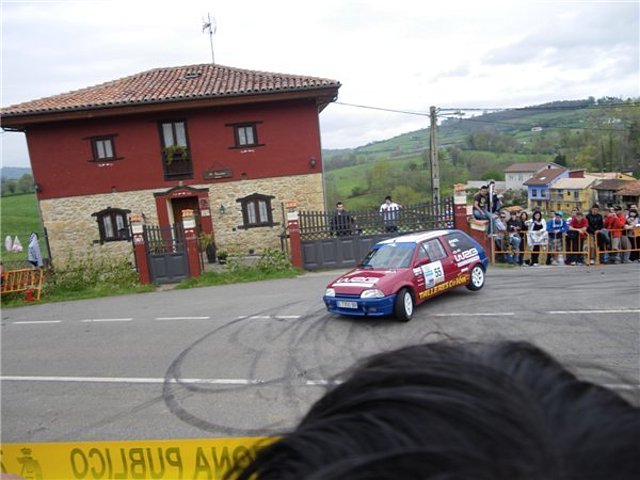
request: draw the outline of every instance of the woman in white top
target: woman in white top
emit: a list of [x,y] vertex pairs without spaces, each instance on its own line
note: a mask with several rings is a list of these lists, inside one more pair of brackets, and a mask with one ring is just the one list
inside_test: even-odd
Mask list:
[[531,262],[531,266],[537,266],[539,261],[539,253],[541,249],[541,246],[546,246],[548,242],[548,235],[546,221],[544,220],[540,211],[536,210],[533,213],[527,232],[527,237],[528,245],[532,247]]

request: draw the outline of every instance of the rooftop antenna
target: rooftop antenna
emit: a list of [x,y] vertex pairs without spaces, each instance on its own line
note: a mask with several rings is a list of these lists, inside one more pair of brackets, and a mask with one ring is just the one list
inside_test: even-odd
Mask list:
[[210,39],[210,43],[212,59],[212,64],[215,64],[214,50],[213,45],[213,36],[216,32],[217,27],[215,19],[215,16],[212,20],[209,13],[207,15],[207,20],[203,20],[202,32],[208,31]]

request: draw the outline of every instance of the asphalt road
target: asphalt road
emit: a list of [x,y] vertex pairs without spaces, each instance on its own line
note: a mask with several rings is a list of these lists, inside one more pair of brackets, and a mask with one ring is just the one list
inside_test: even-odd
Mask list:
[[596,267],[536,267],[512,269],[490,268],[485,289],[475,293],[461,287],[419,307],[410,323],[400,323],[390,319],[366,320],[337,317],[326,312],[320,298],[327,283],[340,272],[311,273],[295,279],[135,295],[2,310],[1,334],[2,442],[44,442],[188,438],[270,435],[292,426],[340,372],[364,356],[405,345],[451,337],[474,340],[525,339],[543,347],[574,368],[579,374],[607,385],[640,404],[640,267],[636,264]]

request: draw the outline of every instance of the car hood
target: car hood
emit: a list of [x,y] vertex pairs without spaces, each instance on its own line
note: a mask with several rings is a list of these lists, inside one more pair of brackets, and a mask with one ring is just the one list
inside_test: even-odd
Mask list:
[[385,270],[355,269],[343,275],[332,282],[328,286],[335,289],[336,293],[349,294],[359,294],[364,290],[373,288],[377,288],[381,290],[386,294],[390,291],[389,286],[393,284],[394,278],[403,270]]

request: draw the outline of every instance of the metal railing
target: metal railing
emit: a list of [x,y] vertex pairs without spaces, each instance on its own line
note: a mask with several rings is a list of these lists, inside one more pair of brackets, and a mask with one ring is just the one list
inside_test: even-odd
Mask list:
[[301,238],[305,240],[314,240],[338,236],[369,235],[391,232],[407,233],[415,231],[453,228],[454,212],[453,198],[447,197],[439,204],[425,203],[408,206],[389,212],[381,212],[377,210],[349,211],[338,217],[335,212],[317,211],[299,211],[299,222]]
[[492,248],[491,257],[492,263],[533,264],[557,265],[562,264],[593,264],[597,265],[615,262],[623,263],[640,260],[640,226],[633,229],[610,229],[581,237],[579,234],[563,233],[554,238],[550,233],[547,240],[541,244],[533,245],[529,242],[526,233],[511,233],[504,231],[498,231],[492,237]]

